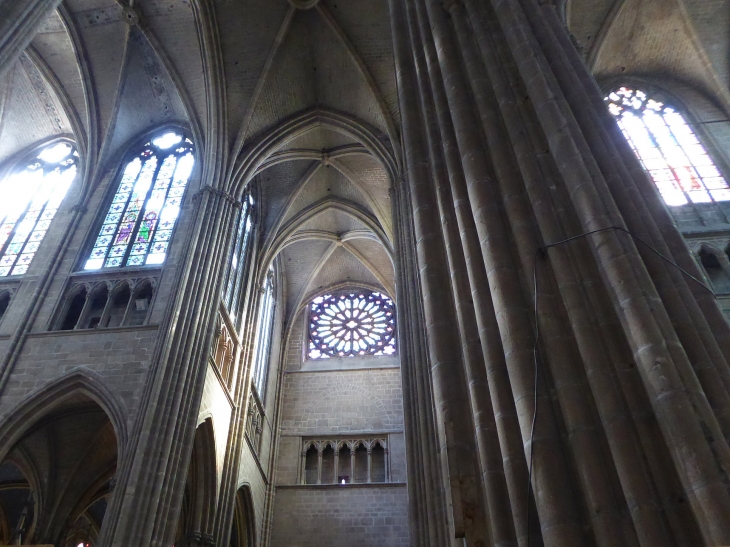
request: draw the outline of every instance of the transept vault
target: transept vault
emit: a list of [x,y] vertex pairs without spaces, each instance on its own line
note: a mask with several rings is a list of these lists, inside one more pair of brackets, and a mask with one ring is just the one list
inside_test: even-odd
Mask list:
[[730,4],[716,0],[0,0],[0,545],[52,545],[56,547],[312,547],[321,545],[519,547],[716,547],[730,545]]

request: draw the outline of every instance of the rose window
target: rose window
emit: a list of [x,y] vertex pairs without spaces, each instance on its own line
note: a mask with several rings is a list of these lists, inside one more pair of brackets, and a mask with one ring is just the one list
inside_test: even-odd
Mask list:
[[313,300],[310,307],[309,328],[309,347],[308,358],[315,359],[372,355],[392,355],[396,352],[395,341],[395,314],[392,300],[383,294],[375,292],[358,292],[333,295],[323,295]]

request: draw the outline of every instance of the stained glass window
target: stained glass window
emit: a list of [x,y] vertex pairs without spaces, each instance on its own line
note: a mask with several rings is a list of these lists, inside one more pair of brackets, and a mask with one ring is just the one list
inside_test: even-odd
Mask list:
[[335,357],[348,357],[368,355],[392,355],[396,353],[395,332],[395,313],[392,300],[379,292],[358,291],[334,295],[324,295],[314,299],[310,305],[309,316],[309,341],[308,358],[313,359],[321,359]]
[[89,257],[84,266],[85,271],[110,267],[153,265],[162,264],[165,259],[175,223],[179,215],[183,196],[194,165],[194,149],[191,140],[175,132],[166,132],[145,144],[140,152],[128,162],[122,174],[120,182]]
[[0,182],[0,253],[0,276],[19,275],[26,272],[77,172],[78,154],[72,143],[58,142],[45,147],[22,170],[14,172]]
[[249,250],[253,225],[253,211],[254,201],[249,192],[243,199],[233,251],[231,255],[223,297],[227,309],[231,317],[235,317],[241,294],[241,289],[245,279],[245,266],[248,262]]
[[274,292],[274,269],[270,268],[266,277],[263,289],[263,294],[261,299],[257,332],[257,344],[254,363],[253,376],[254,385],[260,398],[264,398],[270,355],[270,348],[273,325],[275,303]]
[[609,110],[615,118],[629,144],[653,180],[667,204],[672,206],[730,200],[730,188],[682,114],[674,108],[655,98],[650,97],[642,91],[626,87],[622,87],[610,93],[606,99]]

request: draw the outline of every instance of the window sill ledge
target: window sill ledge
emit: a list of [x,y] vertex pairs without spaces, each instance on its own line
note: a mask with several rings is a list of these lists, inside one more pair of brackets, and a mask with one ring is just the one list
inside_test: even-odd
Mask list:
[[159,324],[150,324],[148,325],[98,328],[71,330],[60,330],[33,332],[28,334],[28,337],[36,338],[61,336],[70,335],[88,335],[100,333],[111,333],[137,331],[151,331],[159,329]]
[[330,484],[306,484],[284,485],[276,485],[276,489],[322,489],[365,488],[402,487],[408,486],[405,482],[383,482],[379,483],[354,483],[340,484],[336,483]]

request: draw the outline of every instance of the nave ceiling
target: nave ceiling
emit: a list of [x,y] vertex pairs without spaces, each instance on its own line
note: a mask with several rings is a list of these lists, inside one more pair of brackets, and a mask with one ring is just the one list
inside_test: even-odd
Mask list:
[[[214,12],[199,9],[188,0],[117,2],[110,0],[68,0],[45,22],[30,48],[0,85],[0,161],[17,158],[37,144],[59,135],[75,138],[93,190],[105,174],[115,170],[130,144],[154,128],[170,123],[190,128],[202,157],[209,153],[205,146],[215,128],[225,126],[225,165],[219,170],[235,183],[218,185],[240,195],[241,179],[257,181],[264,253],[269,263],[276,255],[283,274],[287,309],[290,313],[319,291],[344,284],[368,287],[394,294],[390,189],[395,163],[398,115],[387,1],[359,2],[335,0],[322,1],[310,9],[299,9],[285,0],[213,2]],[[314,110],[335,113],[335,123],[312,115],[310,123],[290,133],[277,132],[283,121]],[[241,159],[265,136],[276,136],[276,144],[255,158],[249,170],[241,168]],[[216,48],[213,52],[203,36],[211,27]],[[213,65],[221,67],[215,77],[206,77],[206,70]]]

